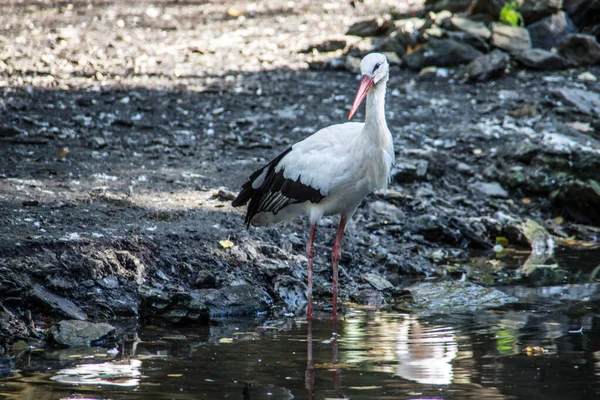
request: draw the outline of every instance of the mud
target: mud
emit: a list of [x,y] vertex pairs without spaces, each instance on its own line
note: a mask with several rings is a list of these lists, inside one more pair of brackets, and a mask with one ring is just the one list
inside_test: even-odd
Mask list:
[[[186,323],[270,310],[276,313],[301,313],[305,278],[305,221],[294,221],[286,226],[245,229],[242,210],[231,208],[230,201],[249,173],[296,141],[324,126],[344,121],[357,83],[356,72],[328,67],[330,60],[369,49],[368,43],[342,34],[352,22],[385,13],[389,3],[366,4],[335,1],[322,4],[309,1],[256,3],[154,2],[64,2],[47,3],[13,2],[0,4],[0,295],[2,344],[39,337],[59,319],[103,320],[127,315],[158,323]],[[551,93],[565,87],[599,90],[598,83],[575,79],[584,70],[600,76],[600,67],[562,71],[550,74],[515,69],[505,78],[480,85],[463,82],[452,68],[436,74],[420,74],[392,65],[387,102],[388,123],[394,136],[398,169],[389,191],[372,195],[362,204],[348,229],[341,262],[340,287],[343,300],[374,287],[362,277],[368,272],[383,276],[398,289],[414,278],[451,275],[469,270],[474,249],[492,259],[497,236],[509,236],[510,228],[529,217],[545,224],[552,234],[594,243],[599,232],[565,195],[556,203],[549,194],[561,187],[546,175],[545,165],[555,166],[572,178],[597,179],[597,121],[562,103]],[[337,220],[325,217],[317,230],[315,292],[320,309],[326,309],[331,289],[329,255]],[[468,276],[481,285],[522,278],[511,265],[500,266],[481,278],[476,272]],[[543,138],[553,132],[575,140],[562,145],[562,152],[550,151]],[[346,42],[345,48],[326,53],[302,50],[338,39]],[[592,133],[575,132],[565,123],[588,123]],[[527,250],[527,241],[517,233],[508,246]],[[498,182],[502,191],[491,193],[483,185]]]

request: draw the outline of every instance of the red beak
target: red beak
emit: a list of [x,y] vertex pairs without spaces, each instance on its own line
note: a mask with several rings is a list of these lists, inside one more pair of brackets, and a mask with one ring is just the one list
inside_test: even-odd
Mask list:
[[366,76],[368,75],[363,75],[356,95],[351,109],[349,115],[348,120],[350,120],[364,99],[371,87],[373,86],[374,82],[373,78]]

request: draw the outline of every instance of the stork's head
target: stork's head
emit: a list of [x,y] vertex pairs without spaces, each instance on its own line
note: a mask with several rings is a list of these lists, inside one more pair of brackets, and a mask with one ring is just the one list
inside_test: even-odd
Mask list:
[[355,99],[348,118],[350,120],[362,102],[373,85],[382,81],[384,82],[388,80],[389,65],[385,56],[380,53],[370,53],[362,59],[360,66],[362,77]]

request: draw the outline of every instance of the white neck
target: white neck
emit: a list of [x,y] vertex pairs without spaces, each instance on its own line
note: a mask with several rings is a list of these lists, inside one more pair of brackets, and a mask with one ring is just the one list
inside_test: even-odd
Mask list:
[[386,85],[387,79],[382,79],[371,88],[367,95],[365,121],[365,130],[373,132],[387,132],[387,125],[385,115],[385,103]]

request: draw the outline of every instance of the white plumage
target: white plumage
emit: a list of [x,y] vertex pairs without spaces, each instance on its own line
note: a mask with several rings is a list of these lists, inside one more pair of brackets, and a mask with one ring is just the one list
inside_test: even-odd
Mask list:
[[352,122],[328,126],[294,145],[261,169],[257,170],[243,186],[233,205],[237,206],[249,203],[245,222],[260,225],[269,224],[291,219],[300,215],[307,215],[311,223],[311,233],[307,247],[309,258],[309,292],[308,317],[311,312],[312,260],[314,234],[318,220],[325,215],[341,214],[340,226],[332,254],[334,270],[334,312],[336,311],[337,283],[337,263],[339,259],[339,250],[346,220],[352,216],[365,196],[377,189],[387,187],[394,158],[393,141],[385,120],[385,93],[389,68],[386,58],[381,54],[373,53],[366,56],[361,63],[362,80],[348,119],[350,119],[366,95],[367,99],[365,124]]

